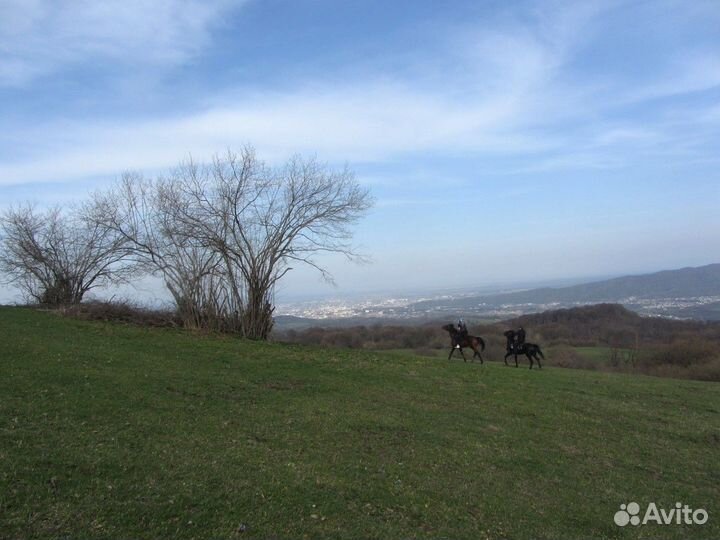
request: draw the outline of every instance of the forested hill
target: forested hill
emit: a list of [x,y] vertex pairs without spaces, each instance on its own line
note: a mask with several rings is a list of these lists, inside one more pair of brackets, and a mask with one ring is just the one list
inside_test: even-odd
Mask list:
[[[631,298],[642,299],[659,299],[713,297],[720,296],[720,264],[712,264],[704,266],[665,271],[649,274],[623,277],[560,288],[552,288],[548,287],[516,292],[491,295],[467,297],[443,301],[447,307],[451,305],[459,310],[476,306],[480,303],[487,305],[518,304],[583,303],[618,302]],[[433,301],[414,304],[415,308],[426,307]]]
[[515,328],[522,326],[549,342],[560,342],[631,346],[638,342],[650,345],[665,344],[684,339],[689,341],[720,342],[720,324],[695,321],[681,321],[657,317],[643,317],[619,304],[598,304],[525,315],[500,323],[501,327]]
[[522,298],[526,301],[539,303],[553,301],[597,302],[615,300],[629,297],[650,298],[666,298],[712,296],[720,295],[720,264],[712,264],[706,266],[665,271],[650,274],[620,277],[603,281],[555,289],[546,288],[494,296],[494,299],[506,298],[516,300]]

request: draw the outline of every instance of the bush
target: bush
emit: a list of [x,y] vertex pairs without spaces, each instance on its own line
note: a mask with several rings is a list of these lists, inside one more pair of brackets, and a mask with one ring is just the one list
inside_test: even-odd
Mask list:
[[85,320],[108,321],[152,327],[182,327],[182,321],[172,310],[150,309],[138,306],[126,301],[91,301],[59,309],[59,312],[65,315]]
[[695,365],[708,363],[718,356],[718,349],[716,345],[701,341],[696,341],[681,340],[665,346],[655,348],[654,352],[639,361],[639,366],[645,368],[660,365],[672,365],[684,367]]
[[714,381],[720,381],[720,354],[716,345],[707,342],[695,340],[691,341],[686,339],[676,341],[667,346],[658,347],[650,354],[641,359],[638,364],[639,370],[643,373],[656,376]]
[[592,370],[600,368],[597,363],[580,355],[574,347],[564,345],[551,348],[547,352],[548,364],[559,367],[579,369],[588,369]]

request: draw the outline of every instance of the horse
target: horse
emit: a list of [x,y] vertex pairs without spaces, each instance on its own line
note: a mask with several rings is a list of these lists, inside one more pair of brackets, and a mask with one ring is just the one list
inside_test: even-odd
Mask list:
[[469,347],[473,349],[474,353],[472,358],[473,362],[476,355],[480,360],[482,365],[484,362],[480,352],[485,350],[485,341],[480,337],[476,336],[472,336],[465,334],[461,334],[453,324],[448,324],[441,327],[450,334],[451,340],[451,350],[447,360],[450,360],[457,347],[459,348],[464,361],[467,362],[463,352],[463,347]]
[[531,370],[533,366],[533,358],[537,361],[539,368],[542,369],[540,358],[541,356],[544,361],[545,358],[538,344],[526,343],[517,345],[513,343],[514,333],[513,329],[503,333],[507,340],[506,354],[504,358],[505,365],[508,365],[507,358],[514,355],[516,368],[518,365],[518,354],[525,354],[529,361]]

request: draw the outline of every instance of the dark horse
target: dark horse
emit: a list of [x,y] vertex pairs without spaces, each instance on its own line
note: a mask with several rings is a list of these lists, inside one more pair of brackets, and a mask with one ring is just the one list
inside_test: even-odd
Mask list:
[[539,346],[531,343],[516,344],[513,340],[514,336],[514,330],[510,330],[503,333],[507,340],[506,354],[504,358],[505,365],[508,365],[507,358],[514,355],[516,368],[518,365],[518,354],[524,354],[528,359],[530,363],[530,370],[534,366],[533,359],[537,361],[539,368],[542,368],[540,357],[544,360],[544,356]]
[[451,350],[448,359],[449,361],[456,349],[459,348],[464,361],[467,361],[462,349],[465,347],[469,347],[473,349],[474,353],[472,360],[477,356],[480,360],[481,364],[484,362],[480,352],[485,350],[485,343],[483,339],[477,336],[472,336],[465,334],[461,334],[453,324],[448,324],[441,327],[450,334],[451,340]]

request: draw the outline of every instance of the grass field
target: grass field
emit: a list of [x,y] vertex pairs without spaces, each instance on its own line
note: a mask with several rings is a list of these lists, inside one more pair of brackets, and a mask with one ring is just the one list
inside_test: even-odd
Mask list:
[[612,351],[611,347],[601,347],[575,347],[574,350],[578,352],[579,355],[585,358],[602,363],[607,362],[611,355]]
[[[539,371],[387,353],[304,348],[72,320],[16,308],[0,308],[0,538],[261,538],[720,538],[720,384],[549,368]],[[677,501],[708,510],[709,522],[702,526],[615,526],[613,516],[621,504],[632,501],[672,508]]]

